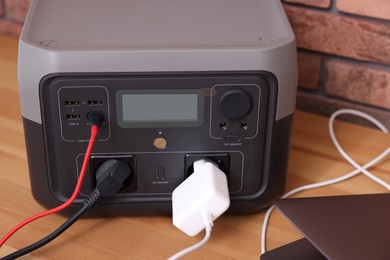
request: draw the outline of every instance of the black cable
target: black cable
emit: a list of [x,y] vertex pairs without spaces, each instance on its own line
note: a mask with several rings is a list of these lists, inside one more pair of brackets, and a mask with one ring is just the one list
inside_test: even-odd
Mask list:
[[4,257],[0,260],[10,260],[18,258],[40,248],[53,240],[60,235],[76,222],[86,211],[94,207],[98,203],[100,199],[115,193],[125,186],[129,184],[129,180],[133,178],[133,172],[125,163],[113,159],[105,161],[98,169],[96,173],[102,176],[97,175],[98,181],[97,186],[87,199],[83,200],[83,207],[70,218],[54,231],[50,234],[42,239],[30,245]]
[[58,228],[53,232],[47,236],[40,240],[28,246],[8,255],[0,259],[3,260],[10,260],[18,258],[31,252],[47,244],[63,233],[65,231],[73,224],[89,209],[87,206],[84,206],[70,218],[65,222]]
[[76,222],[86,211],[94,207],[98,202],[101,198],[101,194],[99,189],[95,189],[89,196],[88,198],[83,201],[83,207],[54,231],[50,234],[42,239],[34,243],[4,257],[0,260],[10,260],[15,259],[34,251],[47,244],[56,238],[60,235]]

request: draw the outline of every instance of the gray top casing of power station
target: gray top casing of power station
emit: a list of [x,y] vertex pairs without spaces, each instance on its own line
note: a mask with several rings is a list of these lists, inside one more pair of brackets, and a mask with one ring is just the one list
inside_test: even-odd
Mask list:
[[[292,118],[295,107],[297,73],[295,38],[279,0],[112,0],[33,0],[20,38],[19,55],[19,88],[21,109],[24,123],[32,189],[35,198],[44,205],[52,207],[66,199],[68,191],[57,192],[65,186],[72,186],[73,182],[62,184],[66,179],[62,173],[53,173],[53,169],[60,168],[59,155],[63,141],[67,155],[73,141],[79,145],[84,137],[79,139],[65,137],[61,112],[67,108],[54,102],[62,102],[60,91],[64,88],[91,87],[100,87],[108,92],[106,112],[108,132],[106,138],[98,138],[96,154],[104,154],[104,143],[108,144],[124,131],[137,131],[127,125],[123,128],[116,118],[121,108],[115,102],[115,96],[128,86],[127,82],[110,87],[108,82],[114,78],[129,80],[135,77],[143,78],[166,76],[175,83],[176,74],[184,80],[189,77],[198,78],[211,77],[210,93],[204,95],[204,122],[210,143],[217,139],[223,139],[223,145],[211,144],[210,149],[188,147],[188,153],[228,154],[231,165],[230,182],[241,180],[242,193],[232,194],[232,212],[254,212],[270,204],[272,200],[281,195],[284,189]],[[248,85],[259,86],[254,95],[245,86],[240,90],[252,96],[253,121],[258,123],[253,135],[231,133],[220,138],[212,130],[213,118],[223,118],[212,103],[212,87],[226,85],[215,90],[226,92],[232,91],[239,80],[229,81],[230,75],[242,75],[249,78],[244,80]],[[122,204],[112,208],[106,213],[104,204],[99,214],[137,214],[162,213],[171,211],[169,192],[151,193],[120,200],[127,195],[109,200],[106,204]],[[245,149],[251,145],[249,139],[261,134],[259,146],[263,147],[261,169],[252,169],[260,175],[261,183],[255,192],[245,192],[245,181],[253,174],[246,171],[234,174],[236,154],[250,160]],[[169,131],[173,128],[156,125],[155,130],[168,140],[167,150],[159,150],[154,147],[138,147],[133,151],[129,147],[129,153],[137,159],[137,167],[143,165],[143,153],[157,154],[182,152],[186,156],[186,147],[176,150]],[[253,97],[256,93],[276,96],[274,101]],[[142,190],[142,170],[137,176],[138,186],[133,190]],[[267,87],[250,81],[258,75]],[[174,135],[182,135],[187,128],[178,126]],[[128,154],[123,148],[118,149],[108,154]],[[78,172],[78,158],[70,170]],[[244,170],[246,161],[242,159],[238,166]],[[233,152],[222,147],[239,146]],[[170,165],[162,165],[162,169],[168,170]],[[55,137],[57,129],[62,135]],[[92,83],[83,85],[90,78]],[[261,125],[262,117],[268,117]],[[57,88],[52,94],[50,88]],[[260,107],[265,102],[268,106]],[[78,155],[85,151],[79,150]]]

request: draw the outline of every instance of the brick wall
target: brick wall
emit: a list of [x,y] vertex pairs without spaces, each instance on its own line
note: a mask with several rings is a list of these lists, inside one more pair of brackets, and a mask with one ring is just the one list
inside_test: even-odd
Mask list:
[[[375,116],[390,129],[390,0],[361,0],[357,1],[345,0],[283,0],[285,10],[296,35],[298,48],[299,84],[297,103],[297,108],[326,115],[330,115],[335,110],[341,108],[355,108],[366,112]],[[354,117],[349,120],[356,120]]]
[[[341,108],[355,108],[369,113],[375,116],[390,128],[390,1],[388,0],[282,0],[286,12],[296,35],[299,52],[298,56],[299,74],[297,108],[329,116],[334,110]],[[19,36],[30,0],[0,0],[0,32]],[[348,120],[356,120],[354,117]]]

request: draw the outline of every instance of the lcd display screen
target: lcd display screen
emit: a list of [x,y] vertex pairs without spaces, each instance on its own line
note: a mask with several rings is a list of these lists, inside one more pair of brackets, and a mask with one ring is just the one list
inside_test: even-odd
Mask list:
[[198,126],[203,122],[203,94],[198,90],[122,90],[117,93],[118,113],[118,122],[120,126],[128,128],[151,127],[175,127]]

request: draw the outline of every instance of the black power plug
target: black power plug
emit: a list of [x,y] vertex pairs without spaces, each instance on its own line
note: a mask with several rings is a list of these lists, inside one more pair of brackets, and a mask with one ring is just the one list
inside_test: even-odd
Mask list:
[[113,159],[109,159],[102,163],[98,168],[95,175],[97,183],[95,188],[98,189],[101,197],[107,197],[112,195],[129,185],[134,177],[134,173],[128,165],[121,161]]

